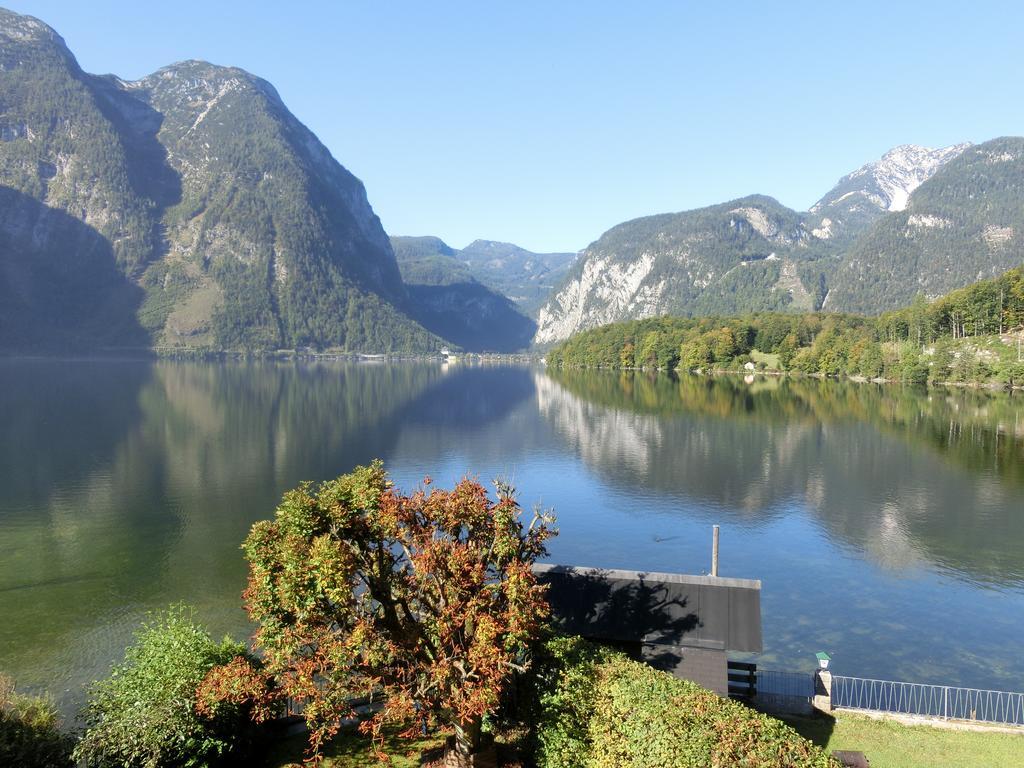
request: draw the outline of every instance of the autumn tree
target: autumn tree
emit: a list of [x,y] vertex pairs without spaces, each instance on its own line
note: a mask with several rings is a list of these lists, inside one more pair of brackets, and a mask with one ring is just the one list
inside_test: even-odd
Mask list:
[[[397,723],[414,732],[424,718],[453,728],[456,760],[466,760],[481,744],[481,720],[496,709],[501,694],[512,673],[526,668],[528,649],[548,613],[544,592],[530,569],[552,532],[548,517],[537,511],[527,527],[511,488],[497,483],[497,501],[491,501],[485,488],[467,478],[450,491],[429,487],[406,496],[394,489],[379,461],[317,487],[307,483],[286,494],[273,520],[256,523],[243,546],[251,571],[244,599],[251,618],[259,625],[254,641],[262,654],[263,673],[272,677],[278,692],[300,702],[309,728],[311,753],[316,758],[324,741],[335,734],[342,719],[354,716],[350,700],[370,694],[383,707],[359,727],[378,743],[383,725]],[[231,673],[221,668],[216,687],[231,691]],[[252,676],[252,669],[238,670],[238,677]]]

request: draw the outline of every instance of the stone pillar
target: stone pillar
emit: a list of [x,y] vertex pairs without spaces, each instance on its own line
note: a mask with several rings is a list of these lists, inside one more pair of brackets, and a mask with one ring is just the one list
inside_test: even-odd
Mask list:
[[831,713],[832,709],[831,691],[832,689],[832,677],[831,672],[826,669],[818,669],[815,674],[814,683],[814,696],[812,700],[812,704],[813,708],[826,714]]

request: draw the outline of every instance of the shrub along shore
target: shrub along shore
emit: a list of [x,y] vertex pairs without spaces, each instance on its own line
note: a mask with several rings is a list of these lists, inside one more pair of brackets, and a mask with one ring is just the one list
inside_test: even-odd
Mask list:
[[[622,653],[575,638],[554,635],[537,646],[534,667],[515,682],[516,695],[493,713],[485,726],[499,743],[497,754],[510,766],[532,765],[541,768],[699,768],[740,765],[756,768],[838,768],[826,752],[782,721],[630,659]],[[141,627],[123,662],[92,688],[85,731],[77,734],[61,734],[53,705],[44,699],[14,693],[10,685],[0,687],[0,764],[31,768],[68,768],[76,764],[100,768],[135,767],[294,765],[304,757],[297,737],[288,739],[274,721],[254,725],[244,705],[228,704],[212,711],[203,706],[202,680],[234,653],[247,655],[242,646],[225,640],[217,644],[193,618],[191,610],[179,604]],[[400,765],[419,765],[421,753],[434,758],[451,729],[413,727],[400,735],[396,729],[389,731],[376,755],[371,737],[351,730],[340,733],[337,749],[326,741],[316,757],[327,766],[374,766],[383,754]]]

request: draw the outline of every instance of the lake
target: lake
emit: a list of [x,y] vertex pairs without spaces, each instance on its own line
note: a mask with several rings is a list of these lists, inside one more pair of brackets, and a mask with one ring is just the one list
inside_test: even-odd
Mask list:
[[523,506],[553,507],[561,534],[551,542],[549,560],[568,564],[696,573],[710,569],[711,525],[721,524],[721,575],[761,579],[765,651],[756,661],[773,669],[811,669],[816,650],[828,650],[839,674],[1024,691],[1024,396],[966,390],[925,390],[809,379],[669,377],[596,372],[547,372],[542,367],[412,363],[187,363],[136,361],[6,361],[0,361],[0,668],[27,688],[50,690],[69,714],[82,703],[84,685],[107,672],[147,613],[186,600],[216,635],[247,636],[251,630],[239,601],[247,572],[239,547],[253,521],[270,517],[282,493],[302,481],[331,478],[380,456],[401,488],[412,491],[428,474],[436,485],[451,485],[464,475],[511,480]]

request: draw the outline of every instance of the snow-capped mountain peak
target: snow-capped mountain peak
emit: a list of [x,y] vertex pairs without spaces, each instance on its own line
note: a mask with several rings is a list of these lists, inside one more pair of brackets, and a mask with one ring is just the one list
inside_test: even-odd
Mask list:
[[842,178],[833,190],[811,208],[813,214],[844,201],[850,202],[866,200],[882,211],[901,211],[906,208],[911,193],[945,164],[959,155],[972,144],[967,142],[937,149],[910,144],[897,146],[889,151],[878,160],[865,165]]

